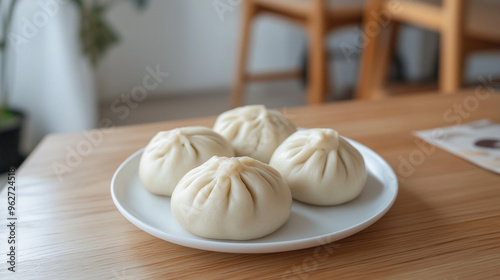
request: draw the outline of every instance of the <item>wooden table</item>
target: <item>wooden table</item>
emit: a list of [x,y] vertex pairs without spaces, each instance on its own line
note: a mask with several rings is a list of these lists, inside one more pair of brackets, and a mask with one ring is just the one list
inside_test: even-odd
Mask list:
[[[271,254],[234,254],[211,252],[182,247],[156,238],[135,227],[120,214],[111,200],[110,185],[112,175],[122,161],[147,143],[157,131],[190,125],[213,125],[214,117],[90,131],[95,142],[88,141],[90,133],[51,135],[45,138],[17,172],[17,261],[15,274],[6,270],[7,220],[7,189],[2,190],[0,211],[1,231],[0,279],[14,275],[18,279],[136,279],[147,278],[172,279],[325,279],[354,277],[368,279],[500,279],[500,175],[482,169],[441,149],[436,148],[422,160],[416,160],[415,154],[422,150],[420,142],[412,135],[413,131],[463,123],[485,118],[500,122],[500,95],[482,87],[477,90],[448,95],[435,94],[406,97],[396,97],[390,100],[346,102],[286,110],[285,114],[299,127],[329,127],[373,149],[388,161],[400,179],[399,195],[394,205],[382,219],[362,232],[323,247]],[[402,166],[404,161],[413,161],[411,173]],[[59,166],[64,174],[58,177],[53,169]]]

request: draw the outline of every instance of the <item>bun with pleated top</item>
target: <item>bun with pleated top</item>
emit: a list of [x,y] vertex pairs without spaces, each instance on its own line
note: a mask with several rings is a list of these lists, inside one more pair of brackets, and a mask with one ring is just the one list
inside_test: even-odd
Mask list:
[[270,165],[279,171],[288,183],[294,199],[303,202],[316,205],[338,205],[354,199],[361,193],[366,182],[367,174],[364,160],[360,152],[344,139],[334,129],[308,129],[296,132],[286,139],[275,151],[270,161]]
[[291,214],[292,198],[289,187],[278,171],[266,164],[249,157],[235,157],[231,158],[214,156],[202,165],[190,171],[180,180],[173,193],[171,200],[171,210],[174,217],[186,230],[196,235],[207,238],[233,240],[247,240],[262,237],[275,231],[285,223]]
[[229,142],[220,135],[209,128],[199,126],[178,128],[167,131],[161,131],[154,136],[146,147],[140,159],[139,172],[139,176],[143,186],[152,193],[165,196],[170,196],[180,179],[190,170],[202,164],[213,156],[234,156],[234,152]]
[[290,135],[297,130],[290,120],[289,120],[276,110],[267,109],[262,105],[253,105],[236,108],[222,113],[217,119],[214,125],[214,130],[226,138],[231,144],[235,152],[236,156],[248,156],[266,163],[268,163],[275,149]]

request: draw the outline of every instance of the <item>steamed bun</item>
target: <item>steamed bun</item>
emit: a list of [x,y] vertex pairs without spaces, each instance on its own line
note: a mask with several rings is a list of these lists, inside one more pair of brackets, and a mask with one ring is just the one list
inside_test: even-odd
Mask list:
[[275,110],[269,110],[261,105],[252,105],[238,108],[224,112],[217,119],[214,126],[214,130],[230,141],[235,152],[236,156],[248,156],[266,163],[268,163],[274,151],[280,144],[283,140],[296,131],[295,126],[285,117]]
[[161,131],[154,136],[145,149],[140,159],[139,172],[139,176],[142,183],[145,188],[152,193],[166,196],[170,196],[178,182],[187,172],[203,163],[215,155],[222,156],[234,156],[234,153],[229,142],[220,135],[208,128],[204,127],[184,127],[166,131]]
[[316,205],[337,205],[352,200],[360,194],[364,187],[367,176],[364,160],[360,153],[334,130],[330,129],[309,129],[296,132],[284,141],[275,151],[270,161],[270,165],[278,170],[283,176],[289,185],[294,198],[303,202]]
[[292,197],[288,186],[278,171],[268,165],[249,157],[243,157],[231,158],[215,156],[203,164],[187,173],[176,186],[171,199],[171,209],[174,217],[186,230],[201,237],[217,239],[246,240],[258,238],[272,233],[286,222],[291,212]]

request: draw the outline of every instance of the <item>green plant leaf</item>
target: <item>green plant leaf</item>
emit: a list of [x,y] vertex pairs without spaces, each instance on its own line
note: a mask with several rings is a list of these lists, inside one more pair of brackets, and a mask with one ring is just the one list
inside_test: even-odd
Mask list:
[[9,126],[16,121],[17,117],[14,113],[7,109],[7,108],[4,107],[0,109],[0,129],[4,128]]
[[[118,34],[107,21],[106,16],[107,11],[111,8],[112,4],[117,3],[113,1],[103,3],[96,1],[87,4],[82,0],[73,0],[80,9],[81,15],[80,38],[82,45],[82,50],[84,54],[88,56],[93,66],[96,67],[99,61],[111,47],[117,44],[120,40]],[[138,8],[144,8],[148,1],[149,0],[128,0]]]
[[138,8],[144,8],[147,4],[148,0],[129,0]]
[[81,0],[73,0],[73,1],[79,8],[83,8],[83,1]]
[[82,14],[82,22],[80,32],[80,36],[82,43],[82,47],[84,54],[88,55],[93,66],[96,66],[101,57],[114,45],[119,42],[119,38],[116,32],[112,28],[105,18],[105,14],[107,10],[106,6],[96,4],[91,7],[83,7]]

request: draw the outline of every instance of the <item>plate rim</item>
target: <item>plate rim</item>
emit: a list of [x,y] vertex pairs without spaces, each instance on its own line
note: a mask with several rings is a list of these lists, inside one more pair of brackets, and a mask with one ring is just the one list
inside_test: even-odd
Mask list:
[[[252,243],[251,241],[247,243],[236,243],[239,241],[226,240],[222,241],[213,239],[193,239],[189,237],[183,237],[165,232],[141,220],[128,211],[124,207],[117,197],[115,183],[117,177],[119,173],[127,164],[138,156],[143,153],[145,146],[132,154],[123,161],[116,170],[112,178],[110,190],[113,202],[119,211],[130,223],[149,234],[161,239],[181,246],[210,251],[230,253],[269,253],[290,251],[314,247],[324,245],[342,239],[359,232],[371,226],[387,213],[394,203],[397,197],[399,189],[397,177],[390,165],[378,154],[366,146],[354,140],[341,136],[357,149],[361,148],[364,152],[368,153],[388,172],[383,176],[387,178],[383,183],[384,187],[391,190],[393,194],[388,204],[372,217],[367,220],[363,221],[334,233],[329,233],[317,236],[294,240]],[[292,203],[303,203],[294,199]]]

